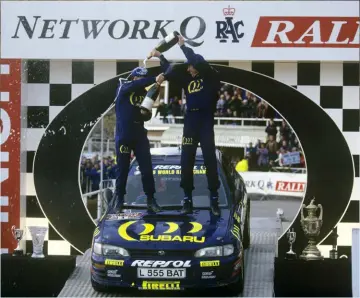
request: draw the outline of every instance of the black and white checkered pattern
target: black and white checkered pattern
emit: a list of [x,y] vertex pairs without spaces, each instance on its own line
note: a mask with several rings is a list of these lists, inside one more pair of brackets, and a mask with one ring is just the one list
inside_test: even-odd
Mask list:
[[[63,240],[49,224],[38,205],[34,187],[32,169],[34,155],[46,127],[63,108],[66,104],[94,86],[141,64],[141,61],[58,61],[52,60],[30,61],[24,61],[24,77],[22,89],[22,97],[23,115],[28,118],[23,126],[22,153],[23,172],[22,177],[23,184],[22,195],[26,196],[26,211],[25,226],[38,225],[50,227],[45,239],[45,252],[51,255],[58,255],[79,254],[67,241]],[[294,87],[322,107],[327,114],[331,117],[343,134],[348,144],[353,157],[356,172],[353,191],[350,204],[346,213],[337,227],[339,249],[340,253],[348,253],[351,245],[351,229],[359,224],[360,179],[359,172],[360,136],[359,69],[359,63],[325,62],[242,62],[235,61],[222,62],[212,62],[262,73]],[[329,240],[325,239],[320,248],[326,257],[331,248]],[[27,247],[31,247],[30,236],[26,236]],[[156,66],[158,62],[149,62],[147,66]],[[56,172],[56,161],[54,161],[54,169]],[[335,176],[338,169],[334,169]]]

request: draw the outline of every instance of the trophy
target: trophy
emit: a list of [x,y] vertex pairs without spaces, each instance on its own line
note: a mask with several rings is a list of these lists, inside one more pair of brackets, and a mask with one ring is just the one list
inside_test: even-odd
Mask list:
[[[301,209],[301,225],[305,235],[308,239],[308,244],[306,248],[305,248],[300,256],[300,259],[309,260],[322,260],[323,258],[320,252],[316,246],[316,239],[320,232],[321,227],[323,222],[322,218],[323,214],[323,210],[322,205],[318,204],[317,207],[314,203],[315,199],[313,199],[307,207],[304,203]],[[304,219],[304,209],[308,210],[308,216]],[[315,216],[318,209],[320,209],[320,213],[319,217]]]
[[295,233],[293,228],[292,231],[288,230],[287,235],[288,241],[290,245],[290,249],[286,254],[286,259],[291,260],[296,259],[296,253],[292,250],[292,246],[296,239],[296,231]]
[[22,249],[20,247],[20,242],[23,237],[24,233],[24,230],[18,229],[17,230],[14,224],[11,229],[13,237],[14,237],[18,244],[13,253],[13,256],[22,256],[24,253]]
[[338,235],[334,229],[330,235],[332,244],[332,250],[330,250],[329,255],[330,259],[338,259],[338,251],[336,250],[337,246],[337,241]]
[[33,226],[28,227],[28,228],[31,234],[32,238],[33,247],[33,251],[32,258],[43,258],[45,257],[43,253],[43,247],[45,235],[48,229],[47,227]]

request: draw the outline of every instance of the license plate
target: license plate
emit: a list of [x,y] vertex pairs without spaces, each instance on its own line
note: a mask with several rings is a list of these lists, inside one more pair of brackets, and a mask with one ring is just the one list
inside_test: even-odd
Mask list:
[[150,279],[153,278],[182,279],[186,277],[186,269],[172,269],[174,268],[167,269],[163,269],[143,268],[137,268],[137,272],[138,278],[146,278]]

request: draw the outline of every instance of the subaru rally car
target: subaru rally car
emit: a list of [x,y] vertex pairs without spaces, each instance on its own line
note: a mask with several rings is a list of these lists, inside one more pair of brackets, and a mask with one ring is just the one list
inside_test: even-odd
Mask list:
[[200,148],[197,152],[194,170],[194,187],[193,198],[194,210],[193,214],[183,215],[181,211],[183,194],[180,184],[181,168],[180,163],[181,149],[170,147],[152,149],[153,169],[156,187],[156,198],[163,211],[155,214],[146,212],[146,198],[142,190],[141,174],[136,159],[131,163],[128,180],[125,209],[120,213],[113,213],[110,207],[99,221],[93,235],[91,258],[91,284],[96,291],[105,291],[111,287],[136,288],[142,290],[181,290],[195,288],[205,288],[226,286],[233,294],[242,293],[244,278],[244,250],[250,246],[250,205],[243,179],[217,150],[218,166],[221,184],[219,191],[219,205],[221,209],[221,216],[214,216],[211,212],[204,161]]

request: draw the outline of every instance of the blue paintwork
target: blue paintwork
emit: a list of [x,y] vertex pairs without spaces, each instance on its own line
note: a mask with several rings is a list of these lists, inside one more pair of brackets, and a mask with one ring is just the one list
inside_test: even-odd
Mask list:
[[[131,253],[129,257],[102,256],[92,253],[92,258],[91,278],[97,285],[123,287],[141,287],[143,280],[149,281],[165,280],[160,278],[154,279],[141,279],[137,277],[137,267],[131,267],[132,262],[136,260],[150,260],[157,261],[182,260],[191,262],[191,267],[186,268],[186,278],[169,280],[167,281],[180,281],[181,288],[204,287],[215,287],[236,282],[242,269],[233,270],[243,255],[242,239],[235,237],[231,231],[235,225],[242,236],[244,225],[244,208],[246,208],[246,202],[236,202],[232,204],[232,198],[228,197],[229,207],[223,208],[219,218],[212,215],[210,209],[195,210],[192,215],[182,215],[179,210],[166,210],[154,215],[149,213],[144,209],[132,209],[124,210],[124,215],[128,212],[139,213],[136,218],[132,218],[112,220],[107,219],[107,215],[111,214],[111,210],[107,212],[97,225],[98,232],[92,241],[121,247],[126,249]],[[155,229],[146,234],[156,237],[164,234],[169,228],[168,222],[178,224],[179,228],[165,237],[178,237],[194,236],[198,239],[204,238],[204,242],[174,241],[141,241],[139,234],[145,230],[144,224],[152,224]],[[207,258],[197,258],[193,255],[197,250],[205,247],[226,245],[232,243],[235,247],[235,252],[231,256]],[[123,239],[119,233],[119,227],[130,221],[135,221],[126,230],[129,237],[134,239],[130,241]],[[212,267],[200,267],[200,261],[215,260],[220,261],[220,266]],[[124,260],[122,266],[104,266],[105,259],[118,260]],[[192,234],[187,233],[193,228],[192,221],[202,225],[202,229],[196,233]],[[212,271],[216,278],[208,279],[202,279],[202,273]],[[117,270],[118,277],[107,277],[107,270]],[[241,220],[241,225],[234,217],[235,212]],[[157,255],[160,250],[166,251],[164,256]],[[165,155],[161,149],[159,155]],[[170,265],[166,269],[175,268]],[[136,251],[136,256],[131,254]],[[228,185],[224,185],[227,190]]]

